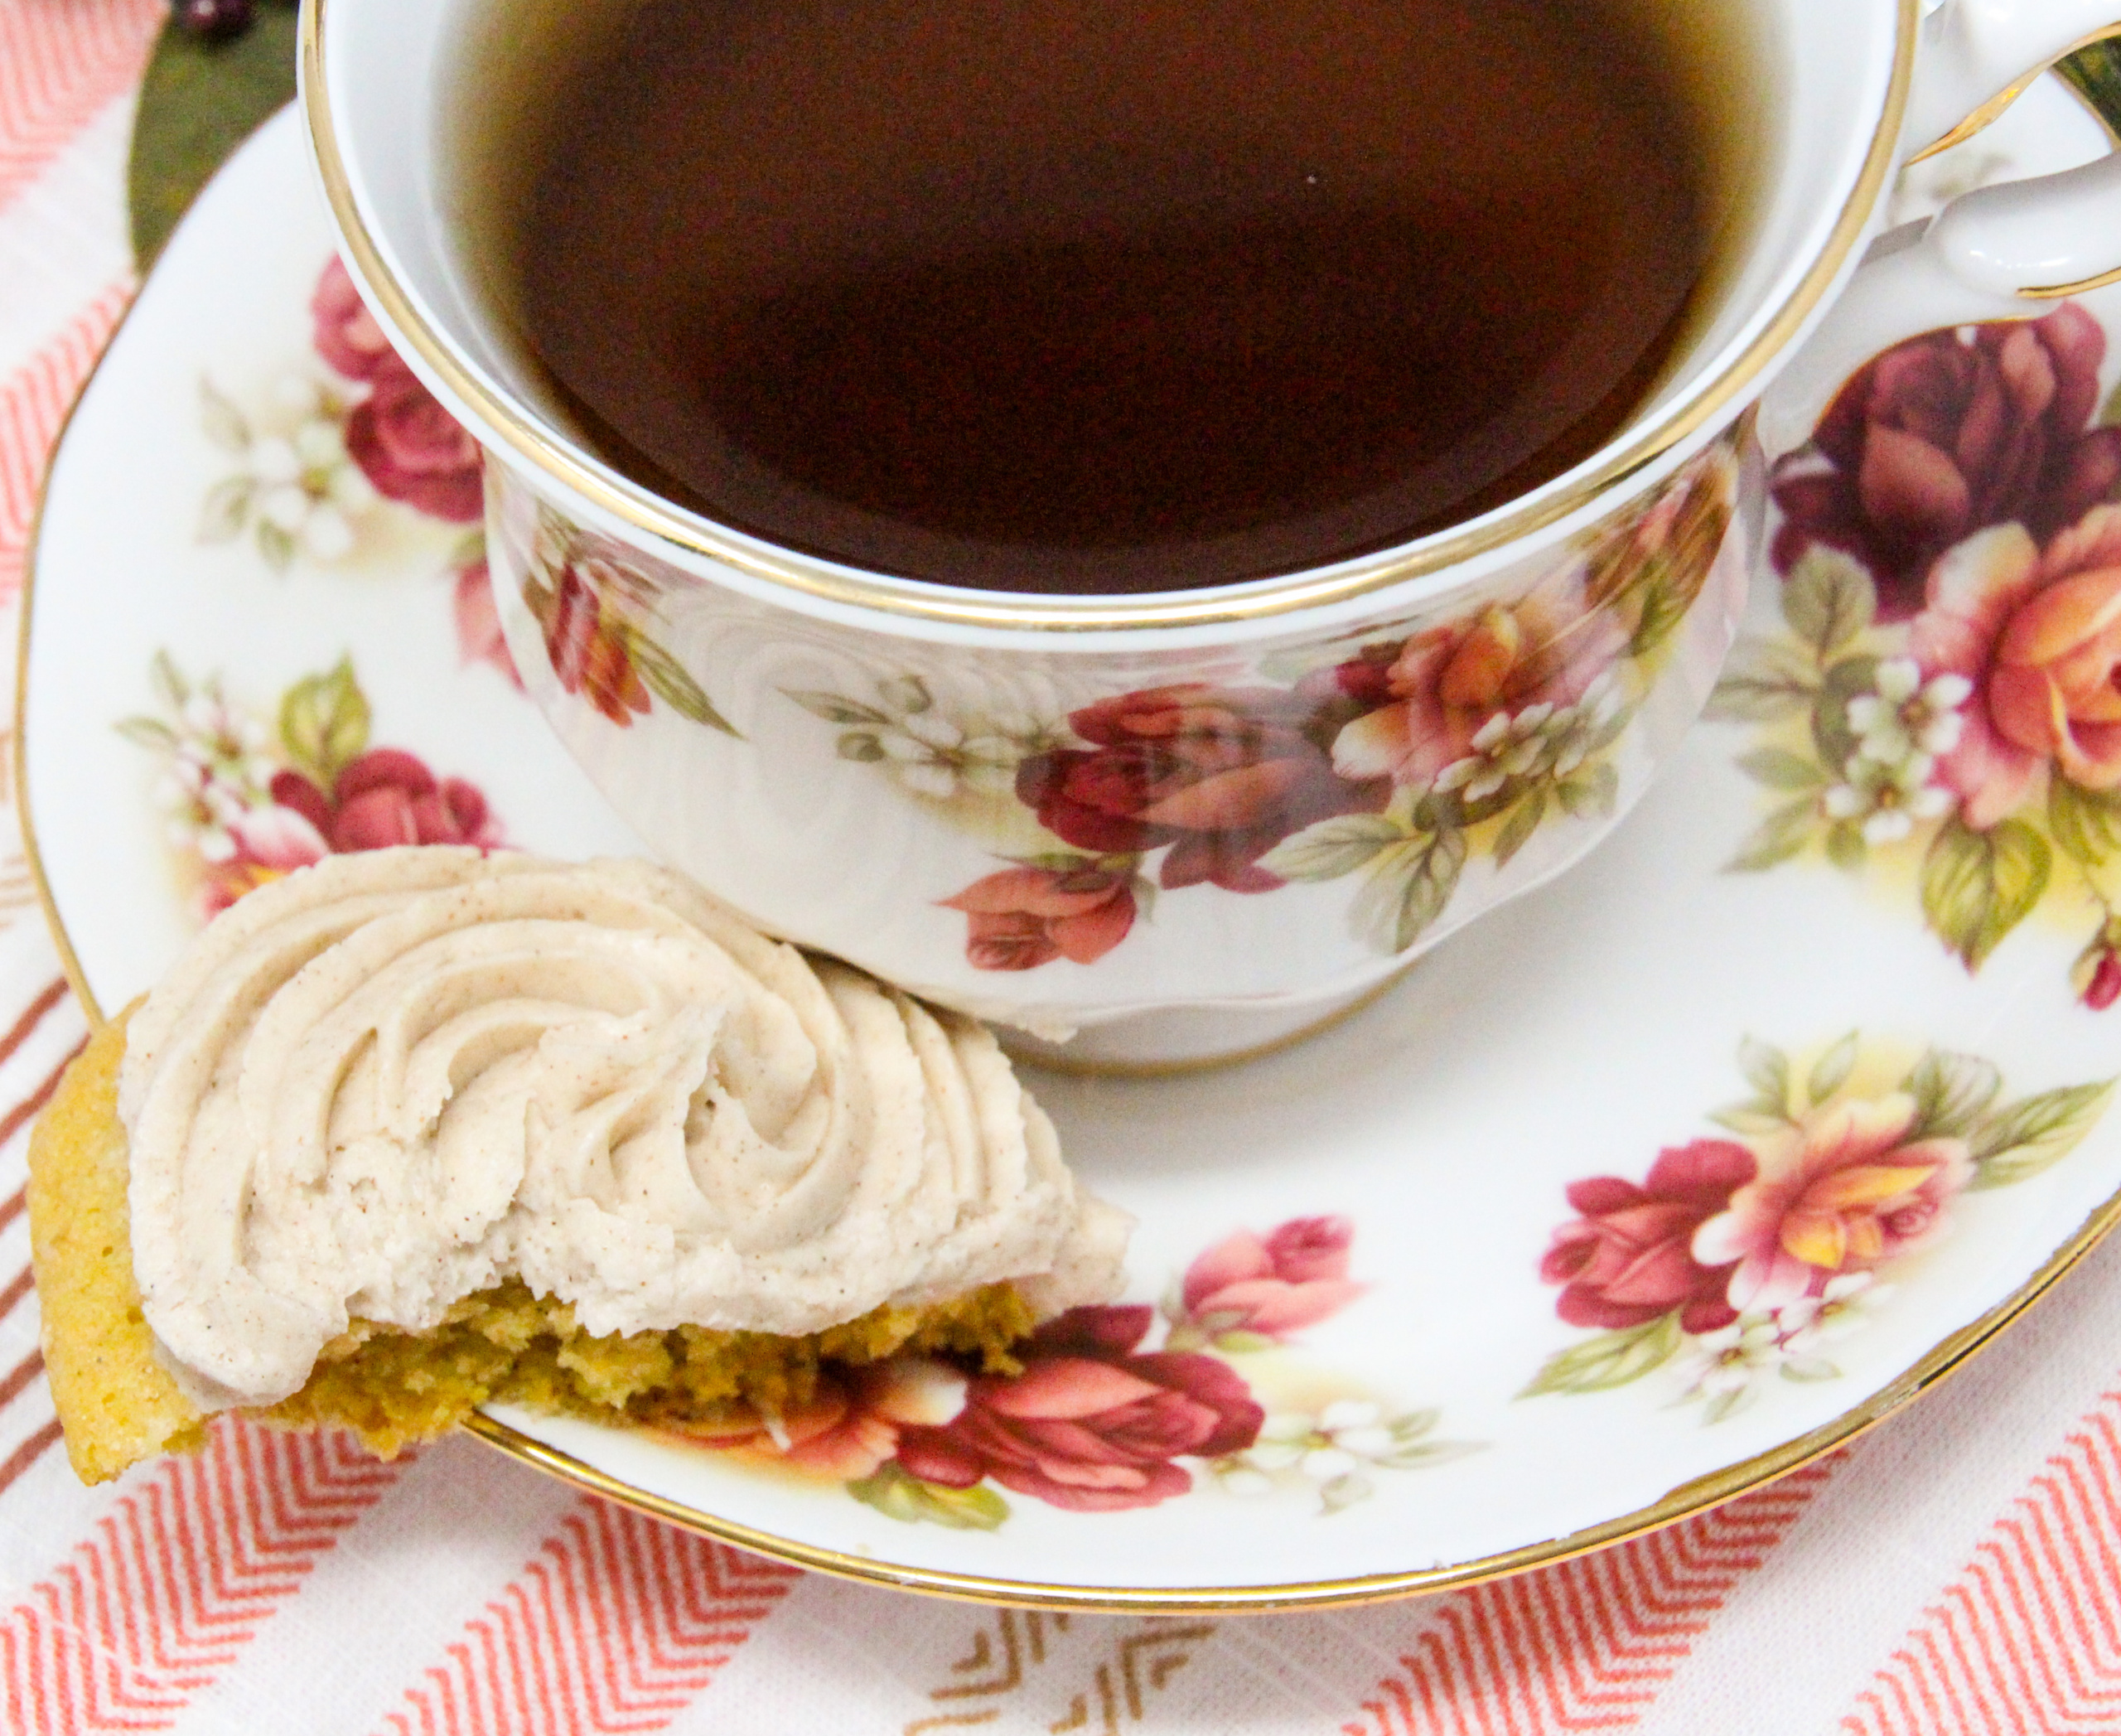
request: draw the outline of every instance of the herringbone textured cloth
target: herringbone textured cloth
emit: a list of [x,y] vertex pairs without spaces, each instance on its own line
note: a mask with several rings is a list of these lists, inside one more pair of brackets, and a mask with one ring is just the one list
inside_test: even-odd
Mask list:
[[[65,1467],[41,1375],[22,1189],[26,1129],[84,1033],[11,841],[0,861],[0,1690],[8,1731],[415,1733],[1019,1731],[1305,1733],[1305,1736],[1534,1736],[1588,1729],[1710,1736],[2121,1731],[2121,1245],[2103,1251],[1969,1373],[1838,1458],[1679,1527],[1566,1565],[1471,1591],[1342,1613],[1221,1622],[1050,1617],[926,1602],[798,1574],[573,1493],[463,1441],[380,1467],[332,1439],[225,1427],[203,1457],[155,1465],[91,1492]],[[0,0],[0,607],[12,615],[36,486],[65,409],[132,291],[123,190],[133,94],[165,13],[159,0]]]

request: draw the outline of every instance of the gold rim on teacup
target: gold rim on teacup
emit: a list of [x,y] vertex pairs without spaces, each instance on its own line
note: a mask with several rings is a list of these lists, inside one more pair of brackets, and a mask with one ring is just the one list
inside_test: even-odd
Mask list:
[[1476,522],[1359,562],[1203,592],[1058,602],[1045,597],[923,588],[742,541],[575,452],[466,365],[408,294],[367,225],[337,140],[324,54],[329,0],[308,0],[301,14],[300,101],[325,195],[357,275],[421,360],[515,459],[639,534],[824,604],[962,627],[1075,633],[1249,621],[1331,607],[1447,570],[1537,534],[1587,508],[1715,426],[1760,375],[1799,338],[1853,262],[1893,172],[1912,83],[1922,0],[1898,0],[1894,60],[1884,104],[1853,188],[1819,254],[1756,339],[1673,413],[1623,438],[1564,486],[1534,494]]

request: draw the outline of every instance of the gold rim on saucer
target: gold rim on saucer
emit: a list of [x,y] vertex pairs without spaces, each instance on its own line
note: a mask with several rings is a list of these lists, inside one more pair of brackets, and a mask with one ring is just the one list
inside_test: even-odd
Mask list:
[[[1936,1344],[1896,1377],[1840,1416],[1780,1446],[1674,1487],[1656,1501],[1578,1531],[1447,1566],[1333,1579],[1208,1589],[1059,1585],[891,1564],[781,1537],[636,1488],[496,1419],[480,1414],[464,1425],[466,1431],[509,1457],[577,1487],[702,1535],[788,1564],[868,1584],[969,1601],[1094,1613],[1223,1615],[1347,1606],[1462,1588],[1566,1560],[1683,1520],[1755,1489],[1843,1446],[1966,1365],[2121,1222],[2121,1191],[2090,1211],[2081,1224],[2012,1294]],[[20,607],[12,758],[17,817],[39,906],[67,979],[92,1028],[106,1023],[59,910],[38,843],[32,807],[27,728],[41,528],[51,478],[77,413],[132,314],[128,309],[61,424],[27,530]]]
[[[2121,1222],[2121,1191],[2094,1209],[2076,1231],[2002,1303],[1938,1343],[1898,1376],[1834,1419],[1780,1446],[1674,1488],[1658,1501],[1592,1527],[1448,1566],[1341,1579],[1210,1589],[1062,1585],[898,1565],[782,1537],[635,1487],[492,1416],[476,1415],[465,1430],[510,1458],[585,1490],[694,1532],[793,1565],[868,1584],[969,1601],[1094,1613],[1224,1615],[1348,1606],[1470,1586],[1538,1567],[1549,1566],[1675,1522],[1751,1491],[1842,1446],[1962,1367]],[[27,724],[41,520],[52,475],[76,410],[99,375],[108,346],[61,427],[26,539],[12,750],[17,812],[40,907],[69,982],[93,1028],[106,1022],[58,909],[37,841],[30,787]]]

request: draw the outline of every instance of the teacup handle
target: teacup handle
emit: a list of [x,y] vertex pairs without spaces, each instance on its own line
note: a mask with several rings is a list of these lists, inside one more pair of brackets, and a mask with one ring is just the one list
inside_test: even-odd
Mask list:
[[[2121,279],[2121,152],[2075,169],[1978,190],[1954,200],[1933,219],[1889,233],[1876,243],[1842,297],[1762,398],[1756,431],[1770,461],[1804,445],[1842,385],[1869,360],[1898,341],[1935,330],[1988,320],[2037,318],[2058,299]],[[1906,128],[1915,161],[1962,141],[1994,119],[2040,75],[2075,51],[2121,32],[2121,0],[1945,0],[1928,17]]]

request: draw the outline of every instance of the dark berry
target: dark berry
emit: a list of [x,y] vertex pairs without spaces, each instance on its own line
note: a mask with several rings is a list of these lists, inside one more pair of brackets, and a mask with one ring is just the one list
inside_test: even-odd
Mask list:
[[234,37],[248,29],[254,19],[254,0],[174,0],[174,16],[176,24],[187,33],[201,40],[218,41]]

